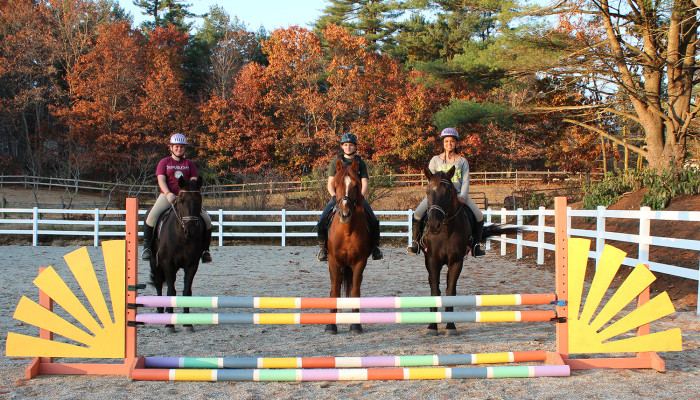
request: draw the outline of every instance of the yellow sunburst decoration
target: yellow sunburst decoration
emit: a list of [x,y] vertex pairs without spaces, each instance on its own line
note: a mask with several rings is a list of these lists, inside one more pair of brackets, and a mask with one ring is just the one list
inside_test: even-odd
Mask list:
[[585,303],[582,304],[584,284],[590,241],[586,239],[570,238],[568,245],[568,289],[569,293],[568,312],[569,354],[668,351],[682,351],[681,332],[679,328],[634,337],[634,330],[648,323],[674,313],[675,309],[667,293],[663,292],[648,302],[624,315],[619,316],[627,306],[636,301],[636,297],[652,284],[656,278],[644,265],[638,264],[611,297],[602,305],[604,298],[627,253],[606,244],[599,260],[596,272],[587,294]]
[[86,358],[123,358],[125,354],[125,240],[115,240],[102,242],[102,247],[109,293],[112,307],[111,313],[85,246],[68,254],[64,258],[89,304],[90,309],[78,298],[53,268],[49,267],[42,271],[33,283],[83,326],[77,326],[26,297],[21,298],[13,318],[64,337],[72,342],[50,340],[9,332],[7,338],[5,355],[19,357],[63,357]]

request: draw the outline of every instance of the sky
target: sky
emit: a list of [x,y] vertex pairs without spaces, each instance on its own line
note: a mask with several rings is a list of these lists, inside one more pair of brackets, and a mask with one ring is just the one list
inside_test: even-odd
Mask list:
[[[191,4],[190,11],[195,14],[202,14],[207,13],[211,5],[220,5],[232,18],[235,16],[244,23],[250,31],[257,31],[262,24],[268,32],[280,28],[285,28],[295,25],[307,27],[321,15],[322,11],[327,5],[325,0],[188,0],[184,3]],[[146,18],[141,14],[143,10],[133,5],[133,0],[119,0],[119,4],[134,17],[134,25],[139,25]]]

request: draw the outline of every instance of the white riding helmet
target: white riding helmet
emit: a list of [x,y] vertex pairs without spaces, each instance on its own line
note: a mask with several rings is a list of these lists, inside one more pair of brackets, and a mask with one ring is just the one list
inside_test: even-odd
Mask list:
[[441,139],[447,137],[454,137],[455,139],[459,139],[458,132],[455,128],[449,127],[444,129],[443,129],[440,135]]
[[172,145],[179,144],[183,145],[187,145],[187,141],[186,137],[182,134],[178,133],[174,134],[170,137],[170,144]]

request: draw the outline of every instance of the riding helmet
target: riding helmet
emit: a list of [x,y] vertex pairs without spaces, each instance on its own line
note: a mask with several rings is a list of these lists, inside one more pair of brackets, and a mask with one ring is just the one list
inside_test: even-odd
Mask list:
[[352,143],[356,145],[357,145],[358,140],[356,135],[352,133],[349,132],[342,135],[340,143],[341,145],[344,143]]
[[170,137],[170,144],[173,145],[177,144],[186,145],[187,143],[186,137],[182,134],[178,133],[174,134]]
[[453,137],[456,139],[460,138],[459,137],[458,132],[455,128],[449,127],[444,129],[443,129],[440,135],[441,138],[449,137]]

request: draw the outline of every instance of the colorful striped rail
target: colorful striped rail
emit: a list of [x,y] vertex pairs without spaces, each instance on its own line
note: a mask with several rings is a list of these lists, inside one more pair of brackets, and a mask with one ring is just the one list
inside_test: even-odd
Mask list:
[[478,306],[544,305],[553,304],[557,299],[554,293],[548,294],[517,294],[495,295],[441,296],[406,297],[331,298],[275,297],[213,297],[191,296],[136,296],[136,304],[145,307],[238,308],[275,309],[356,309],[379,308],[414,308],[437,307]]
[[544,365],[538,366],[467,367],[451,368],[381,368],[317,369],[134,369],[131,376],[133,380],[182,381],[337,381],[360,380],[397,380],[442,379],[495,378],[557,377],[570,376],[570,367],[566,365]]
[[388,323],[392,324],[401,323],[434,323],[495,322],[551,321],[556,319],[556,311],[487,311],[483,312],[411,312],[341,313],[175,313],[171,314],[157,313],[136,314],[136,323],[155,324],[209,325],[216,324],[358,324]]
[[281,358],[229,357],[212,357],[208,358],[188,357],[145,357],[145,368],[188,369],[284,369],[307,368],[358,368],[381,367],[410,367],[435,366],[487,364],[541,361],[547,361],[547,352],[542,350],[534,351],[462,354],[434,355],[386,356],[344,357],[287,357]]

